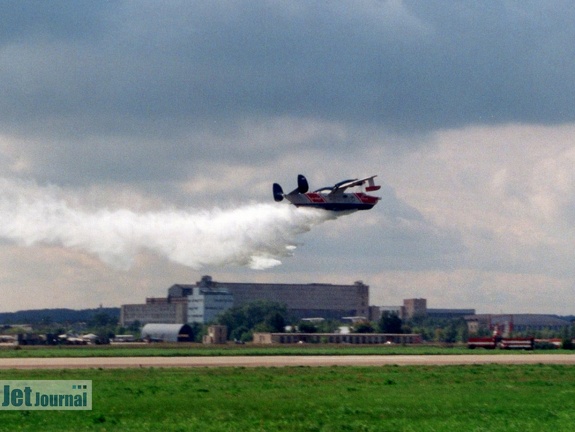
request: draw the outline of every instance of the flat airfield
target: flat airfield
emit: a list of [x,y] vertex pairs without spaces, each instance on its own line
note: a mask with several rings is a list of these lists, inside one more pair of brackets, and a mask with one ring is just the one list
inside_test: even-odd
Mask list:
[[68,369],[113,368],[168,368],[179,367],[183,368],[204,367],[275,367],[300,366],[304,367],[339,366],[373,366],[396,365],[400,366],[417,365],[435,366],[448,365],[493,364],[556,364],[571,365],[575,364],[575,354],[542,354],[523,353],[519,354],[481,354],[459,355],[388,355],[296,356],[239,356],[189,357],[105,357],[65,358],[0,358],[0,369]]

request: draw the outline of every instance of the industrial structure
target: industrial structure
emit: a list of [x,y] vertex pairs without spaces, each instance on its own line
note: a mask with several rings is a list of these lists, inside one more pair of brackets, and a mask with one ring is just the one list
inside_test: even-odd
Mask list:
[[316,283],[306,284],[244,283],[230,282],[217,282],[212,280],[211,276],[204,276],[195,285],[176,284],[168,289],[168,296],[164,298],[147,298],[145,304],[136,304],[122,305],[120,322],[123,327],[137,322],[141,324],[156,323],[168,323],[173,324],[196,323],[205,324],[213,321],[217,315],[234,306],[239,306],[256,301],[272,301],[286,306],[289,315],[293,318],[318,317],[326,319],[340,319],[346,316],[360,316],[370,320],[369,287],[360,281],[350,285],[320,284]]
[[420,334],[404,334],[370,333],[349,333],[345,334],[339,333],[254,333],[252,341],[256,344],[278,344],[311,343],[351,344],[414,344],[421,343],[422,339]]
[[403,299],[403,306],[373,306],[370,315],[372,320],[378,320],[381,316],[382,313],[387,312],[393,313],[403,320],[409,320],[417,318],[442,318],[446,319],[455,318],[463,318],[469,315],[475,315],[475,309],[454,309],[450,308],[436,309],[427,307],[427,299],[423,298],[412,298],[410,299]]
[[523,333],[532,333],[545,330],[557,332],[563,331],[572,325],[570,321],[553,315],[533,314],[475,314],[464,317],[467,323],[469,334],[475,334],[484,333],[489,334],[496,333],[506,337],[512,334]]
[[[404,299],[402,306],[369,306],[369,286],[360,281],[348,285],[322,284],[318,283],[302,284],[248,283],[214,281],[211,276],[204,276],[194,284],[175,284],[168,289],[167,297],[158,297],[147,298],[145,304],[128,304],[121,307],[120,324],[126,327],[135,323],[144,324],[203,324],[214,323],[218,315],[232,307],[240,306],[257,301],[270,301],[286,306],[289,320],[314,319],[324,319],[360,321],[378,321],[384,312],[396,313],[403,321],[419,318],[463,319],[467,321],[469,334],[491,334],[495,330],[504,336],[520,333],[533,333],[538,331],[547,330],[558,332],[571,326],[571,321],[554,316],[535,314],[475,314],[475,309],[435,309],[427,307],[427,300],[423,298]],[[272,337],[274,343],[293,338],[277,334]],[[219,333],[209,335],[208,339],[212,344],[219,340]],[[258,343],[264,343],[262,338]]]

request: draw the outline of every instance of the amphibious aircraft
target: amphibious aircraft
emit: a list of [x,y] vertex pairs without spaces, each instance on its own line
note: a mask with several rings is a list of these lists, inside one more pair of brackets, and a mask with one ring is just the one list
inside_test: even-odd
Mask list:
[[[381,186],[375,185],[374,179],[377,175],[361,179],[351,179],[342,181],[332,186],[322,188],[312,192],[308,192],[309,186],[306,177],[300,174],[298,177],[298,187],[286,195],[279,184],[273,183],[273,194],[275,202],[280,202],[285,198],[298,207],[310,207],[323,209],[333,211],[344,211],[367,210],[375,206],[381,198],[373,196],[364,193],[379,190]],[[346,188],[361,187],[362,191],[350,193],[346,192]]]

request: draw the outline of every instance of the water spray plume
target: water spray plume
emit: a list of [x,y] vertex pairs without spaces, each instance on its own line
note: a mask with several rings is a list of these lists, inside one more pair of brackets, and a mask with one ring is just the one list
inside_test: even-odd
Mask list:
[[143,250],[150,250],[177,263],[197,269],[207,266],[223,266],[232,265],[247,266],[254,269],[263,269],[279,265],[280,259],[292,255],[297,236],[310,230],[316,225],[336,217],[330,212],[313,209],[298,209],[288,205],[268,204],[253,204],[231,209],[213,209],[209,211],[191,210],[177,210],[140,213],[125,209],[112,210],[102,209],[91,211],[74,207],[60,197],[62,191],[53,187],[40,187],[36,185],[7,179],[0,179],[0,238],[28,246],[37,245],[58,245],[84,251],[97,256],[104,262],[117,268],[129,269],[137,253]]

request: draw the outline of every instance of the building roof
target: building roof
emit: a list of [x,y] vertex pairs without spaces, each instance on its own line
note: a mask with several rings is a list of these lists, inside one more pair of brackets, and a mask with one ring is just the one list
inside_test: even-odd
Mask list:
[[192,328],[187,324],[147,324],[143,327],[141,335],[143,339],[149,338],[148,339],[167,342],[176,342],[182,340],[189,340],[192,338],[193,334]]
[[568,320],[557,317],[558,316],[539,314],[479,314],[466,316],[466,320],[476,320],[489,321],[492,325],[499,324],[503,324],[511,321],[515,326],[532,326],[545,327],[566,326],[570,324]]
[[472,315],[475,313],[475,309],[461,309],[439,308],[427,308],[427,314],[430,315],[436,314],[437,315]]

